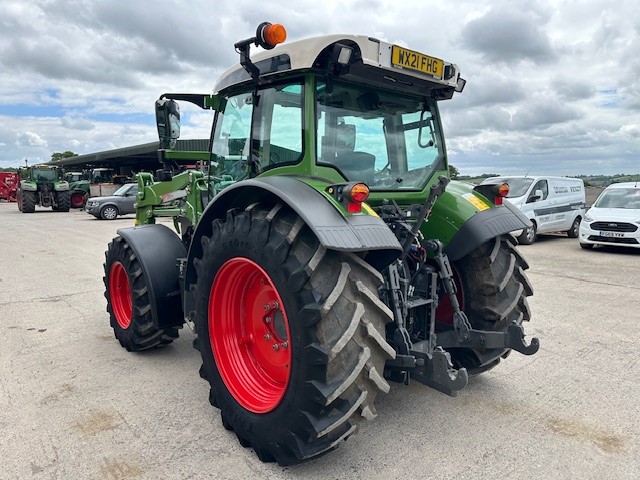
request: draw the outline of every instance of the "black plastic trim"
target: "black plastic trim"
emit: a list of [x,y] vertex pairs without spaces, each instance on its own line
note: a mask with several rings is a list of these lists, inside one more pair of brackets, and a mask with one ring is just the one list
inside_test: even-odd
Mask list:
[[482,244],[497,236],[532,226],[530,220],[508,201],[504,201],[504,205],[479,212],[467,221],[444,249],[450,260],[455,261],[460,259]]

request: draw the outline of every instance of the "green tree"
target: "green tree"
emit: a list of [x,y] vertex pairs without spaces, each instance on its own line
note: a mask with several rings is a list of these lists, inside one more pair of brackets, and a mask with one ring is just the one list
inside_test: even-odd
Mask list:
[[454,166],[450,164],[449,167],[449,174],[451,179],[455,180],[459,178],[460,174],[459,175],[459,170]]
[[68,158],[78,156],[78,154],[71,151],[66,151],[64,152],[54,152],[51,157],[51,161],[54,162],[58,162],[65,158]]

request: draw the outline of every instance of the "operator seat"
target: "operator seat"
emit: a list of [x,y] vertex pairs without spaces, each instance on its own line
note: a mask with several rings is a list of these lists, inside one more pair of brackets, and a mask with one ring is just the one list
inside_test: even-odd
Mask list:
[[360,181],[370,185],[374,183],[375,160],[375,155],[366,152],[354,151],[347,151],[336,156],[333,162],[348,178],[351,181]]

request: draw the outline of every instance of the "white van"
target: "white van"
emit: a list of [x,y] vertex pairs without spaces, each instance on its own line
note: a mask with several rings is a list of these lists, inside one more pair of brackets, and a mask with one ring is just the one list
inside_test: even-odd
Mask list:
[[508,183],[510,188],[507,198],[512,204],[520,209],[531,221],[533,226],[522,231],[512,232],[521,244],[532,244],[539,233],[566,232],[569,237],[578,238],[580,224],[585,212],[585,189],[583,181],[577,178],[545,176],[507,176],[486,178],[482,184]]

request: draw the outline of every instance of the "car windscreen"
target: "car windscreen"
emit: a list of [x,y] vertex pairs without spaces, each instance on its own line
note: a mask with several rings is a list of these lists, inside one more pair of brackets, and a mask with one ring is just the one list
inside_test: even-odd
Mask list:
[[138,185],[132,184],[126,184],[121,187],[112,194],[115,196],[126,196],[127,193],[132,194],[137,193],[131,189],[133,188],[131,187],[135,187]]
[[615,188],[606,190],[602,193],[595,203],[594,206],[598,208],[610,208],[633,209],[640,209],[640,188]]

